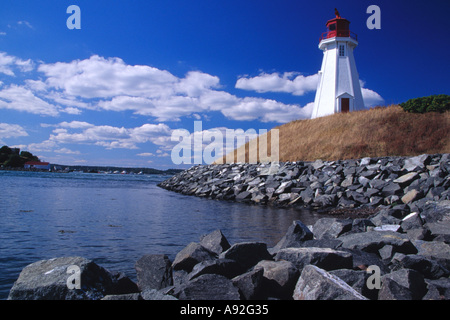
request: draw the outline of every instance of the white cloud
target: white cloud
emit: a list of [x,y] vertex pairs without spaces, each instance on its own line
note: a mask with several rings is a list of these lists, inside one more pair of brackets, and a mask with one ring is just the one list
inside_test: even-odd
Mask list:
[[[220,91],[220,78],[198,71],[188,72],[184,78],[178,78],[167,71],[147,66],[132,66],[117,58],[106,59],[98,56],[93,56],[88,59],[82,60],[77,60],[67,63],[43,64],[37,69],[46,76],[45,84],[30,82],[29,85],[40,89],[44,88],[54,91],[47,96],[60,104],[74,107],[73,114],[84,108],[121,112],[130,111],[138,115],[155,117],[158,122],[177,121],[183,117],[192,116],[213,111],[219,111],[227,117],[233,120],[256,120],[282,122],[294,119],[303,113],[300,107],[258,98],[239,98],[224,91]],[[299,94],[302,86],[307,90],[314,77],[304,77],[300,75],[290,81],[293,73],[285,73],[285,81],[294,83],[293,93]],[[271,112],[267,115],[263,114],[266,110]],[[237,112],[243,108],[243,114]]]
[[28,134],[24,128],[19,125],[16,124],[0,123],[0,138],[10,138],[15,137],[28,136]]
[[23,72],[27,72],[33,70],[34,67],[32,62],[31,59],[25,60],[12,56],[11,56],[4,52],[0,52],[0,73],[2,73],[9,76],[15,76],[14,69],[18,68],[19,70]]
[[262,93],[269,92],[281,92],[290,93],[294,95],[301,96],[308,92],[317,90],[318,74],[308,76],[304,76],[296,72],[285,72],[284,74],[274,73],[270,74],[262,73],[258,76],[250,78],[242,77],[237,80],[235,87],[239,89],[250,90]]
[[365,88],[365,82],[361,80],[360,81],[361,89],[364,102],[366,108],[374,107],[375,106],[382,105],[384,102],[384,100],[379,94],[372,90]]
[[67,148],[60,148],[62,149],[58,149],[54,150],[55,153],[68,154],[77,155],[81,154],[80,151],[74,151]]
[[18,21],[17,24],[21,26],[25,26],[31,29],[35,29],[34,28],[31,24],[30,22],[24,20],[22,21]]
[[68,122],[65,121],[60,123],[56,126],[59,126],[65,128],[80,129],[84,129],[89,128],[95,126],[89,123],[80,121],[76,121]]
[[45,82],[49,87],[63,90],[65,94],[75,97],[88,98],[110,98],[122,95],[145,97],[158,97],[170,95],[173,91],[173,86],[177,81],[177,77],[173,76],[170,72],[148,66],[138,65],[133,66],[125,64],[123,60],[119,58],[111,58],[107,59],[94,55],[88,59],[82,60],[75,60],[69,63],[59,62],[52,64],[43,64],[39,66],[38,70],[43,73],[47,78]]
[[39,143],[33,143],[28,145],[27,149],[32,152],[49,152],[54,150],[59,147],[56,142],[48,140],[46,140]]
[[138,154],[137,155],[137,156],[144,157],[151,157],[155,155],[152,153],[140,153]]
[[64,122],[60,123],[50,136],[48,141],[54,143],[53,147],[63,144],[87,144],[103,146],[108,149],[120,148],[131,149],[138,149],[137,145],[143,143],[150,142],[157,145],[163,145],[170,141],[171,128],[164,124],[145,124],[139,127],[133,128],[116,127],[104,125],[97,126],[84,122],[73,121],[75,122]]
[[7,87],[0,91],[0,109],[10,109],[18,111],[50,116],[57,116],[61,110],[58,107],[45,101],[38,97],[30,90],[20,86],[14,84]]
[[258,98],[243,98],[236,104],[226,109],[222,110],[222,113],[229,118],[236,120],[258,120],[262,122],[272,122],[285,123],[293,120],[307,118],[308,116],[308,111],[297,105],[287,105],[277,101],[273,100]]

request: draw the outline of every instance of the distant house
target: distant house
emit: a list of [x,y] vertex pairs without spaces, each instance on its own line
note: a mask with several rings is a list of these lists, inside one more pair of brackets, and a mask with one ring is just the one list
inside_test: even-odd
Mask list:
[[34,169],[45,170],[49,170],[51,169],[50,164],[51,163],[45,162],[31,161],[24,163],[24,168],[27,169]]

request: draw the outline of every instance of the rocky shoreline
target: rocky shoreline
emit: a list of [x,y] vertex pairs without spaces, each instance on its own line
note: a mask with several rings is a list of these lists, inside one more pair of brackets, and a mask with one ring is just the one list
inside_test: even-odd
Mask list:
[[425,155],[413,157],[393,157],[367,158],[352,160],[301,162],[290,162],[275,164],[228,164],[196,166],[175,175],[159,184],[162,188],[184,194],[221,200],[228,200],[256,204],[262,204],[280,207],[304,207],[321,210],[336,209],[349,209],[362,207],[377,208],[383,205],[394,206],[399,204],[408,206],[411,212],[416,211],[421,204],[429,200],[450,200],[450,154]]
[[[246,242],[230,244],[221,230],[216,230],[189,244],[177,254],[173,261],[163,254],[146,254],[135,263],[137,284],[121,273],[113,274],[91,261],[81,257],[65,257],[39,261],[25,267],[10,291],[8,300],[72,299],[95,300],[250,300],[258,299],[303,300],[450,300],[450,155],[445,154],[398,158],[368,158],[333,162],[283,163],[271,173],[268,166],[239,164],[200,166],[187,170],[161,183],[161,187],[182,193],[219,199],[270,204],[280,206],[304,206],[325,210],[333,208],[336,218],[325,217],[308,226],[295,220],[282,239],[272,248],[261,242]],[[80,289],[69,289],[67,269],[74,265],[80,268]],[[365,214],[355,214],[351,219],[339,212],[357,209]]]

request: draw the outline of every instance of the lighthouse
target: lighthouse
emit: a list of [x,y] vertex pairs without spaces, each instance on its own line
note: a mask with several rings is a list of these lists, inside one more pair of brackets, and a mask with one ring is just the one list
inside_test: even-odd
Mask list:
[[349,30],[350,22],[339,15],[339,12],[335,9],[336,18],[330,20],[326,23],[327,31],[322,34],[319,45],[319,49],[323,51],[323,59],[321,69],[319,72],[319,79],[311,118],[315,118],[341,112],[343,113],[360,110],[364,109],[364,103],[363,99],[353,52],[358,44],[357,35]]

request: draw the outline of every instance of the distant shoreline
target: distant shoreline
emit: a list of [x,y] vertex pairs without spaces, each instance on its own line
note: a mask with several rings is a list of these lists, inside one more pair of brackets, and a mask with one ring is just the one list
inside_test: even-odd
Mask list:
[[[40,169],[29,169],[21,167],[0,167],[0,171],[14,171],[37,172],[44,172],[67,173],[73,172],[94,173],[109,173],[113,174],[115,173],[138,174],[156,174],[173,175],[185,171],[182,169],[172,169],[162,170],[150,168],[142,168],[124,167],[102,166],[74,166],[66,165],[52,164],[49,166],[53,169],[48,170]],[[53,168],[57,168],[56,170]]]

